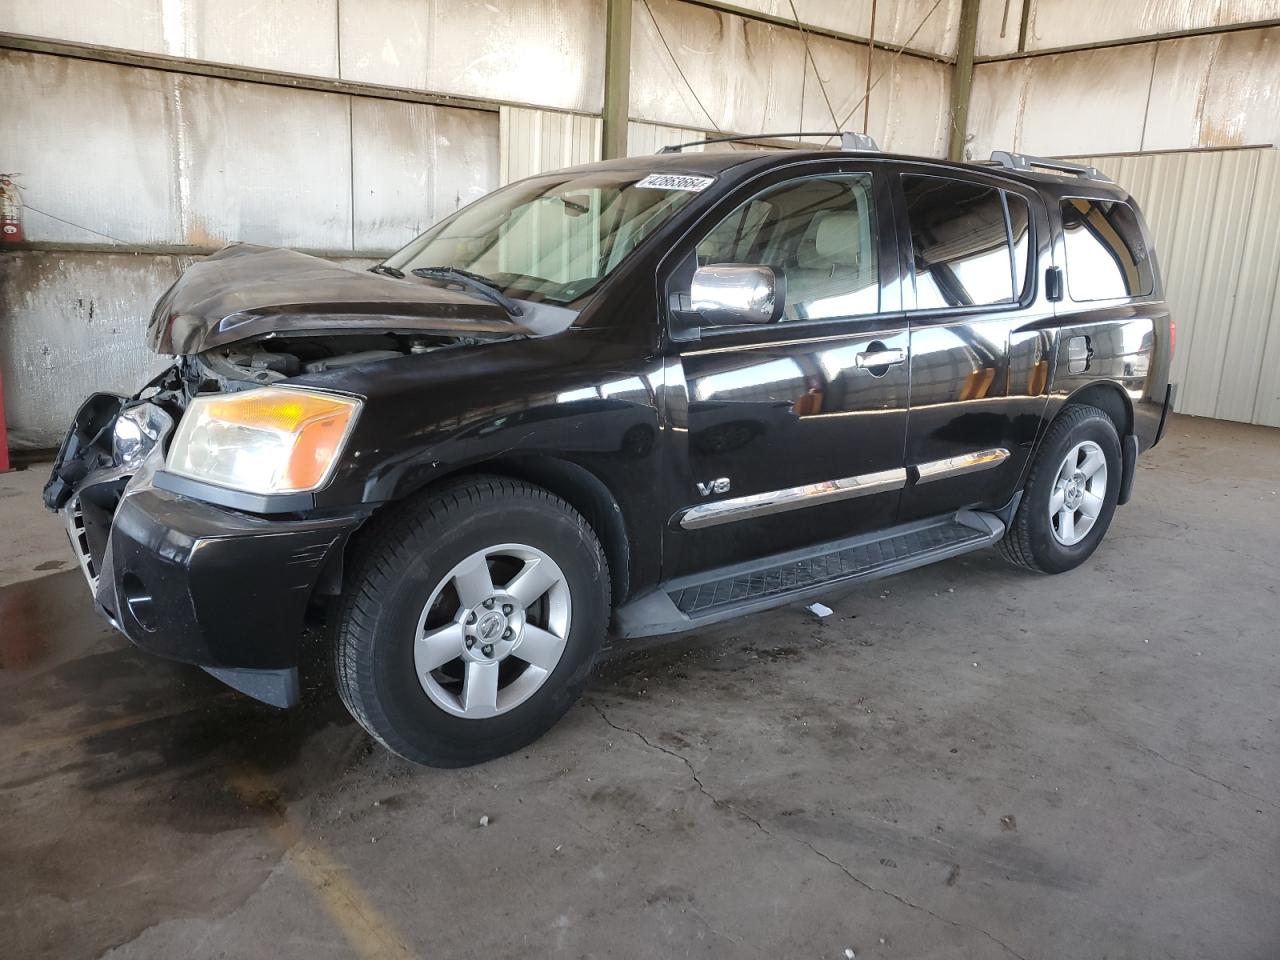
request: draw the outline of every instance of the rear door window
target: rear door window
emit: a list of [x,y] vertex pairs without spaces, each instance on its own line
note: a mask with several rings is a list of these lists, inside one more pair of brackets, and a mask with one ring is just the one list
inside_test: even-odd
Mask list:
[[[943,177],[903,175],[902,182],[909,227],[916,292],[916,309],[922,310],[1016,303],[1028,282],[1027,259],[1030,252],[1027,205],[1023,199],[1009,194],[1010,209],[1007,213],[1005,192],[993,187]],[[1014,213],[1014,231],[1010,227],[1010,213]]]
[[1065,241],[1067,284],[1071,299],[1076,302],[1148,295],[1153,291],[1154,274],[1135,211],[1128,203],[1081,198],[1066,198],[1060,202]]

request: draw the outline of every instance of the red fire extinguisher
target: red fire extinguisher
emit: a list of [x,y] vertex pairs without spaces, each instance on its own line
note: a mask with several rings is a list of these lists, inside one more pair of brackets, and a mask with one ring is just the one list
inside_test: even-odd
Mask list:
[[14,180],[15,174],[0,174],[0,243],[13,244],[24,242],[24,235],[22,217],[23,204],[19,190]]

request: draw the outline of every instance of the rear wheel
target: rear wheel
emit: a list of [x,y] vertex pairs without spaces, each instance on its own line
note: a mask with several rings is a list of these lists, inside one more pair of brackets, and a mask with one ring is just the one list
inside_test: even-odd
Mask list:
[[1121,477],[1121,448],[1115,425],[1101,409],[1086,405],[1071,405],[1064,409],[1046,433],[1034,462],[1018,510],[1000,546],[1005,557],[1014,563],[1045,573],[1065,572],[1083,563],[1097,547],[1110,524],[1117,503]]
[[355,718],[386,747],[409,760],[435,766],[463,766],[493,758],[523,747],[551,727],[580,695],[604,635],[609,607],[609,576],[601,547],[592,530],[569,505],[542,488],[500,478],[476,478],[447,487],[376,521],[359,548],[333,627],[335,674],[340,695]]

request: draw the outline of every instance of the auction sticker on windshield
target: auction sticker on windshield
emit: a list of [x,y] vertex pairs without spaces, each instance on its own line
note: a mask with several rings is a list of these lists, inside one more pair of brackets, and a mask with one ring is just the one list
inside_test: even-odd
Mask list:
[[636,183],[636,188],[647,188],[699,192],[703,190],[714,182],[714,178],[702,176],[665,174],[651,174]]

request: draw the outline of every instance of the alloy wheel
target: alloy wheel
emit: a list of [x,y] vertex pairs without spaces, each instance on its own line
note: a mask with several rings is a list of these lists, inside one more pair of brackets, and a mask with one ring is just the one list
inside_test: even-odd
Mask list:
[[1108,470],[1105,454],[1097,443],[1087,440],[1075,445],[1068,451],[1057,472],[1049,501],[1049,513],[1052,532],[1057,541],[1066,546],[1072,546],[1083,540],[1093,527],[1103,507],[1107,488]]
[[479,550],[455,566],[434,588],[419,617],[414,645],[414,660],[418,681],[429,698],[448,713],[468,719],[486,719],[507,712],[532,696],[547,680],[564,653],[571,622],[571,596],[564,572],[547,554],[529,545],[506,543]]

